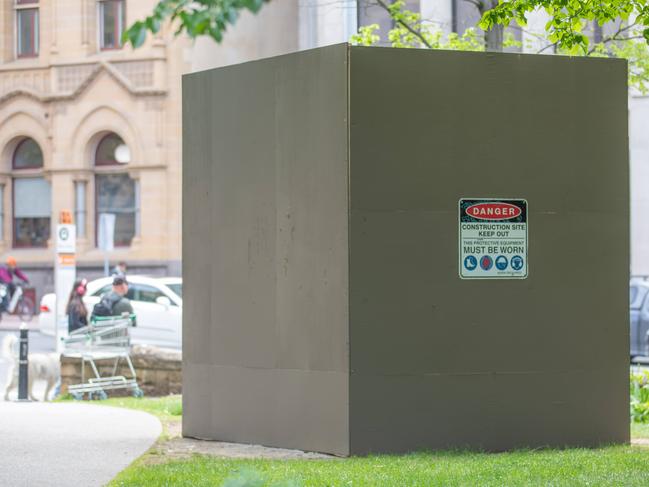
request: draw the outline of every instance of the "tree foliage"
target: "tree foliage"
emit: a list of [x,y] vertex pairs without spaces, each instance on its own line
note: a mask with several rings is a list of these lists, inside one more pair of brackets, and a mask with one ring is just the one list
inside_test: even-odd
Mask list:
[[[462,34],[450,33],[445,35],[442,30],[426,20],[422,19],[421,14],[406,10],[404,0],[397,0],[389,4],[385,3],[385,10],[389,13],[394,26],[388,33],[387,39],[392,47],[405,48],[420,48],[443,49],[467,51],[482,51],[486,50],[486,44],[479,35],[475,28],[466,29]],[[360,27],[358,33],[352,36],[351,42],[358,45],[369,46],[379,43],[381,39],[377,32],[379,28],[379,24],[372,24]],[[506,47],[518,45],[511,35],[507,35],[502,44]]]
[[176,26],[175,34],[178,35],[184,32],[192,38],[206,35],[220,43],[228,26],[236,23],[240,12],[247,10],[256,14],[268,0],[160,0],[155,7],[151,15],[131,25],[123,34],[123,43],[131,43],[133,47],[140,47],[144,42],[148,32],[155,34],[159,31],[163,23],[169,21]]
[[[398,27],[394,27],[388,34],[388,39],[392,47],[409,48],[425,48],[470,51],[485,51],[484,43],[478,36],[474,28],[469,28],[461,35],[454,33],[444,36],[441,30],[424,29],[421,34],[426,40],[426,44],[417,36]],[[358,33],[352,36],[351,41],[354,45],[371,46],[377,44],[380,40],[380,36],[376,33],[380,27],[377,23],[360,27]]]
[[[589,19],[582,19],[579,27],[575,21],[573,29],[579,29],[585,41],[575,37],[562,37],[558,34],[553,34],[564,28],[556,25],[551,15],[544,35],[535,34],[535,44],[540,40],[545,44],[538,51],[546,51],[550,48],[559,54],[582,56],[623,58],[629,60],[629,85],[643,93],[649,92],[649,46],[644,36],[638,33],[641,25],[639,18],[619,18],[614,16],[614,12],[609,12],[611,19],[605,24],[608,33],[596,42],[592,42],[585,31]],[[454,33],[444,34],[440,28],[422,18],[420,14],[405,9],[405,0],[394,0],[391,4],[381,1],[377,4],[383,7],[390,16],[394,26],[387,34],[387,40],[392,47],[409,47],[477,51],[484,51],[491,47],[487,39],[480,36],[475,27],[468,29],[461,35]],[[377,33],[379,27],[376,23],[359,28],[359,32],[350,39],[355,44],[369,46],[382,41]],[[511,32],[505,32],[500,48],[521,47],[523,43],[515,40]],[[537,2],[537,0],[505,0],[494,9],[500,12],[511,12],[506,8],[501,8],[508,3]],[[491,28],[492,24],[485,23],[494,10],[487,10],[478,25],[485,30]],[[514,18],[520,29],[524,29],[526,25],[525,15],[530,11],[521,12],[522,19],[518,17]],[[498,21],[508,26],[507,17],[497,14]],[[564,0],[548,0],[547,3],[560,2]],[[593,17],[593,21],[598,22],[598,17]],[[586,11],[582,9],[581,14],[585,15]],[[563,19],[562,15],[556,14]]]
[[[649,0],[465,0],[476,8],[481,17],[477,26],[466,30],[461,34],[454,33],[446,34],[416,13],[406,9],[404,0],[373,0],[390,15],[394,26],[388,33],[388,42],[395,47],[414,47],[476,51],[485,50],[500,50],[504,47],[521,45],[504,28],[515,24],[522,30],[526,30],[528,14],[540,10],[546,12],[549,18],[542,37],[547,41],[541,52],[549,48],[558,53],[572,55],[626,58],[629,62],[629,84],[644,93],[649,92]],[[165,22],[170,22],[175,28],[175,35],[185,33],[191,37],[208,36],[220,43],[227,28],[235,24],[241,11],[258,12],[269,0],[160,0],[150,16],[133,24],[124,32],[123,41],[137,47],[143,44],[148,32],[157,33]],[[360,28],[351,41],[364,46],[379,43],[378,25],[372,24]],[[607,34],[594,41],[586,30],[597,23]],[[480,34],[478,27],[485,32]]]
[[600,26],[619,23],[621,28],[617,29],[603,42],[624,41],[640,39],[649,43],[649,5],[647,0],[504,0],[492,9],[484,13],[480,22],[480,27],[487,30],[496,25],[508,25],[514,21],[523,27],[527,25],[527,14],[539,10],[545,11],[550,18],[545,27],[548,40],[563,50],[572,54],[587,54],[594,50],[589,47],[591,40],[584,32],[588,24],[595,22]]

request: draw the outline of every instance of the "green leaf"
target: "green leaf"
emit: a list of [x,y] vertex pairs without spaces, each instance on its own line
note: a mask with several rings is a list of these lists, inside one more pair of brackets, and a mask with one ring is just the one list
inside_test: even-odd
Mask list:
[[155,17],[148,17],[146,20],[146,26],[148,30],[155,34],[159,32],[160,28],[160,21]]
[[145,41],[146,39],[147,31],[144,25],[141,25],[131,40],[133,47],[137,48],[141,46]]
[[138,21],[133,24],[128,30],[126,30],[122,36],[122,40],[124,43],[129,42],[136,48],[142,45],[146,37],[146,26],[144,22]]
[[154,8],[152,16],[148,17],[143,21],[136,21],[128,30],[129,34],[125,36],[125,42],[129,42],[135,47],[141,46],[146,38],[146,32],[158,33],[161,28],[161,23],[165,21],[172,22],[177,26],[175,31],[176,35],[185,32],[191,37],[210,35],[215,41],[220,42],[227,27],[236,23],[242,10],[248,10],[256,14],[268,0],[160,0]]

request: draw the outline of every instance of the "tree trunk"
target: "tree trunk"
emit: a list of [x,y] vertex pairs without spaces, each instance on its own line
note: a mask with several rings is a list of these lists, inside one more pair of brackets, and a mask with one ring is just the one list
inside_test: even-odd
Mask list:
[[[487,51],[497,51],[499,52],[503,50],[503,45],[504,27],[498,23],[492,27],[489,31],[485,31],[484,39],[485,43],[485,47]],[[478,9],[481,17],[486,12],[494,8],[498,5],[499,0],[483,0],[478,2]]]
[[485,32],[485,46],[487,51],[503,51],[503,41],[504,29],[502,25],[496,25],[490,30]]
[[594,43],[601,43],[603,39],[603,30],[601,26],[599,25],[597,21],[593,21],[593,37]]

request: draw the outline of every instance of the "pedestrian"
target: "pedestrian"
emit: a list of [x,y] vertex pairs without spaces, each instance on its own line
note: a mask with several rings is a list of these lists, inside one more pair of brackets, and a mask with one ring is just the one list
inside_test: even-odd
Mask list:
[[124,261],[120,261],[115,267],[112,272],[111,276],[114,277],[126,277],[127,270],[127,266],[125,262]]
[[[125,277],[115,276],[113,280],[112,290],[101,297],[100,302],[95,305],[92,313],[92,317],[101,316],[121,316],[125,315],[133,316],[134,311],[129,299],[126,296],[128,292],[128,283]],[[135,326],[135,320],[133,317],[132,326]]]
[[84,327],[88,325],[88,312],[83,301],[83,297],[86,293],[87,279],[83,279],[75,282],[70,294],[66,309],[66,313],[68,317],[68,333],[71,333],[76,330]]

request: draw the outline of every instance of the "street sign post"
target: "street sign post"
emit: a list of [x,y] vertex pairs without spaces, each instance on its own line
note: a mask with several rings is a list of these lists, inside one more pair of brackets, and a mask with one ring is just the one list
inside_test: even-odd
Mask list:
[[65,324],[66,309],[67,297],[74,284],[76,277],[76,264],[75,260],[76,244],[76,227],[72,222],[70,211],[62,211],[60,215],[59,223],[56,228],[55,284],[56,303],[55,306],[55,345],[57,352],[60,351],[60,327]]

